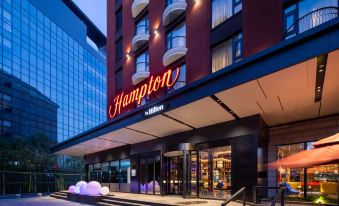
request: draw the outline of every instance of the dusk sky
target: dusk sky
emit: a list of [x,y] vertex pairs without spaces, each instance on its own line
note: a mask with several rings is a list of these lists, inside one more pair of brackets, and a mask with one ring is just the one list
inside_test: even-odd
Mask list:
[[88,16],[105,35],[107,35],[106,22],[106,0],[72,0],[73,2],[77,4],[80,9]]

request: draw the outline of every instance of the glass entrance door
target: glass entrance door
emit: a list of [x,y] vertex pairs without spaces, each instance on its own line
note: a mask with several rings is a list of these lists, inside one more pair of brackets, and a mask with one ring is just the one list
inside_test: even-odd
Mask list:
[[170,156],[164,157],[164,194],[178,195],[182,195],[185,197],[190,196],[188,197],[197,196],[197,165],[198,159],[196,151],[178,151],[171,153],[179,156]]

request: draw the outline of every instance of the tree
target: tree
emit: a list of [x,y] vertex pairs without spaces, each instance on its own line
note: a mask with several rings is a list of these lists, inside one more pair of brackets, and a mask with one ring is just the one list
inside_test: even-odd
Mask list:
[[56,160],[54,156],[50,154],[49,148],[54,144],[47,136],[40,134],[35,136],[27,137],[23,137],[19,136],[0,138],[0,170],[12,170],[29,171],[36,170],[40,171],[47,170],[51,169],[53,164],[55,164]]

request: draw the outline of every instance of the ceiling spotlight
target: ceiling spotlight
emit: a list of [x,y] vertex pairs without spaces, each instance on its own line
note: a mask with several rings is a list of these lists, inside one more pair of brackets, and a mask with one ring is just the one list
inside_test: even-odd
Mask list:
[[319,71],[320,73],[324,71],[325,70],[321,69]]
[[321,68],[325,66],[323,63],[322,65],[318,66]]

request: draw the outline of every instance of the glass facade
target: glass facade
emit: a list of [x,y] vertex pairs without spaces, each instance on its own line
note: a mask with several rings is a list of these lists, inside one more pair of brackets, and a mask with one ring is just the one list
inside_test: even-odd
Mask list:
[[[75,39],[67,33],[51,19],[27,0],[1,0],[0,9],[1,22],[0,31],[0,62],[1,80],[6,76],[10,81],[6,82],[2,81],[1,88],[2,93],[12,98],[11,112],[5,116],[5,120],[11,122],[13,131],[18,135],[33,135],[37,133],[42,133],[54,138],[59,142],[66,140],[105,121],[106,99],[106,69],[105,60],[99,53],[87,45],[85,40]],[[17,85],[21,85],[21,89],[16,89]]]
[[200,151],[200,197],[213,198],[221,199],[225,199],[231,195],[231,146],[225,146],[223,147],[218,147]]
[[242,57],[242,33],[239,33],[232,38],[212,48],[212,72],[215,72],[228,66],[241,59]]
[[[318,197],[323,196],[325,199],[334,201],[337,200],[338,169],[338,164],[330,164],[326,165],[315,166],[308,168],[301,168],[295,169],[282,167],[278,169],[277,181],[279,183],[286,182],[290,184],[292,188],[300,191],[299,197]],[[306,143],[302,143],[286,145],[278,146],[277,154],[278,160],[289,156],[305,150],[309,150],[313,148],[311,141]]]
[[172,30],[167,34],[167,40],[166,38],[167,44],[167,50],[174,48],[181,47],[186,47],[186,24],[183,22]]
[[87,175],[88,181],[97,181],[101,183],[101,184],[110,188],[110,191],[130,192],[131,175],[130,160],[128,159],[125,159],[121,160],[116,160],[108,162],[99,163],[93,164],[88,165],[88,171]]
[[284,21],[285,31],[284,38],[287,39],[293,37],[299,33],[302,33],[317,26],[337,17],[338,17],[338,0],[324,0],[320,1],[308,0],[301,0],[285,8],[284,15]]
[[241,11],[242,9],[242,0],[212,0],[212,28],[214,28],[216,27],[228,19],[235,14]]

